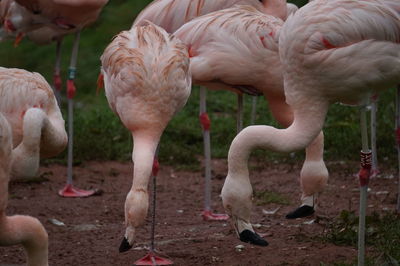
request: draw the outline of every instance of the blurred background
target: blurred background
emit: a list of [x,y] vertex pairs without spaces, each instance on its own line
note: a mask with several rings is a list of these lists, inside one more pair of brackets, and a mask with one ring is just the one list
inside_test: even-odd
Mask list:
[[[76,80],[77,92],[75,99],[74,126],[75,133],[74,142],[74,151],[75,163],[78,164],[84,160],[131,160],[132,142],[130,134],[122,125],[119,120],[110,110],[103,91],[96,93],[97,79],[100,67],[100,56],[113,37],[121,31],[129,29],[138,13],[151,1],[147,0],[111,0],[105,7],[96,23],[82,31]],[[186,106],[170,123],[161,140],[160,155],[160,162],[182,168],[196,170],[200,167],[199,161],[202,157],[202,138],[200,125],[198,121],[199,103],[198,87],[193,87],[192,94]],[[325,160],[358,160],[358,155],[361,145],[358,108],[333,105],[330,109],[325,126]],[[225,158],[236,130],[236,97],[233,93],[222,91],[208,91],[208,109],[212,124],[211,128],[212,154],[214,158]],[[41,73],[52,84],[52,79],[56,45],[37,46],[25,38],[18,47],[13,48],[13,41],[0,42],[0,66],[21,68]],[[378,117],[377,142],[379,163],[395,166],[397,157],[394,132],[395,90],[390,90],[380,96],[378,106]],[[295,162],[302,159],[304,152],[298,152],[290,154],[268,154],[260,150],[254,152],[252,158],[258,160],[273,160],[285,162]],[[279,126],[271,117],[266,101],[260,97],[258,101],[256,124]],[[67,36],[63,45],[62,68],[62,78],[66,81],[73,36]],[[245,97],[245,126],[250,124],[251,97]],[[46,161],[66,163],[66,151],[54,159]],[[64,82],[62,109],[66,120],[66,111],[65,84]],[[289,1],[301,7],[308,1]]]

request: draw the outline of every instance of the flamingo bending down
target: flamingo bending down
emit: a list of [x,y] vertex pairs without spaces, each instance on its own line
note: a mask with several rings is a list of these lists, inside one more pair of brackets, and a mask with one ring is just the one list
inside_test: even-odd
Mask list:
[[13,160],[11,170],[12,176],[25,177],[31,177],[36,175],[39,167],[40,157],[48,158],[59,154],[65,147],[67,143],[67,135],[64,126],[64,121],[51,88],[44,78],[39,73],[33,73],[19,69],[9,69],[0,67],[0,111],[7,119],[11,126],[13,138]]
[[0,246],[23,245],[27,253],[28,266],[48,266],[48,236],[45,229],[38,219],[28,216],[22,215],[6,216],[6,209],[8,201],[8,186],[10,177],[10,173],[12,161],[12,149],[13,145],[11,128],[6,118],[0,113]]
[[126,251],[132,247],[134,241],[136,228],[144,223],[148,208],[148,183],[152,170],[154,155],[163,131],[174,114],[184,106],[190,94],[191,88],[191,76],[189,70],[189,59],[186,46],[174,36],[169,34],[161,28],[149,22],[147,26],[136,26],[127,31],[121,32],[105,50],[101,58],[106,94],[110,107],[119,117],[126,128],[131,131],[134,144],[132,155],[134,166],[132,187],[127,196],[125,204],[125,211],[126,233],[120,248],[121,252]]
[[[191,69],[193,82],[211,88],[232,90],[232,89],[249,91],[261,93],[269,103],[270,110],[277,121],[286,127],[292,123],[293,117],[292,111],[285,101],[283,85],[282,69],[278,52],[278,40],[283,21],[270,15],[266,15],[249,6],[238,6],[231,8],[217,11],[195,19],[187,23],[175,32],[176,36],[182,40],[189,47],[189,53],[191,57]],[[313,210],[313,195],[322,190],[328,178],[328,172],[323,161],[323,135],[321,134],[306,150],[306,160],[301,172],[301,183],[303,191],[303,205],[297,210],[296,215],[306,214]]]
[[[329,105],[336,102],[351,104],[364,104],[374,92],[400,83],[400,15],[382,1],[370,0],[316,0],[303,7],[287,20],[281,31],[279,47],[283,70],[286,100],[294,112],[294,121],[288,129],[278,129],[268,126],[250,126],[237,135],[230,147],[228,158],[229,170],[222,192],[223,204],[235,223],[248,229],[247,234],[255,235],[250,223],[252,188],[250,183],[247,162],[251,151],[257,147],[275,151],[288,152],[302,149],[311,143],[321,132]],[[242,233],[239,225],[238,233]]]
[[[285,20],[290,14],[295,13],[298,8],[294,5],[282,0],[223,0],[215,1],[193,0],[160,0],[151,2],[138,16],[132,25],[140,25],[146,21],[150,21],[162,27],[169,32],[174,32],[185,23],[195,18],[209,13],[234,6],[239,4],[252,6],[261,12],[275,16]],[[322,149],[316,148],[315,152],[309,153],[306,161],[311,162],[304,165],[301,175],[301,180],[303,191],[302,202],[301,207],[290,213],[287,217],[294,218],[310,215],[314,212],[314,194],[322,189],[323,185],[326,181],[328,173],[322,161]],[[209,137],[209,132],[208,128],[210,124],[206,115],[205,92],[204,88],[201,88],[200,107],[200,121],[202,122],[203,136],[205,144],[205,169],[206,185],[205,210],[202,216],[206,219],[213,219],[212,216],[208,215],[210,206],[210,198],[207,186],[211,177],[211,165]],[[277,111],[276,115],[283,118],[277,118],[283,125],[288,126],[293,116],[286,111],[279,111],[280,108],[286,108],[284,103],[279,103],[284,101],[280,92],[281,96],[276,97],[276,102],[275,108]],[[222,89],[227,89],[238,92],[238,104],[242,102],[242,92],[234,88],[227,88],[229,84],[225,84]],[[241,116],[240,105],[238,106],[238,131],[241,131],[240,120]],[[322,136],[314,144],[322,147],[323,141]],[[269,97],[270,105],[274,104],[275,99]],[[319,175],[321,178],[315,179],[311,177]],[[250,75],[245,77],[247,79],[254,74]],[[213,87],[216,89],[221,89],[221,87]],[[229,70],[233,65],[228,65]],[[242,89],[247,88],[242,85]],[[314,181],[315,185],[311,185]]]

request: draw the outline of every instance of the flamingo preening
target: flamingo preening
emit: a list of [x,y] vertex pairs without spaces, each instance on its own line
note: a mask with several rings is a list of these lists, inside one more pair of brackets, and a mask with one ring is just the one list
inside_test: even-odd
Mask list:
[[184,106],[190,94],[191,88],[191,76],[189,70],[189,58],[186,46],[173,35],[168,34],[165,30],[149,22],[144,26],[134,26],[128,31],[124,31],[117,35],[101,56],[102,70],[106,94],[110,107],[118,116],[126,128],[131,132],[134,144],[132,158],[134,165],[132,186],[127,196],[125,204],[125,214],[126,232],[120,248],[121,252],[129,250],[132,246],[134,241],[136,228],[144,223],[148,210],[148,187],[149,179],[153,169],[159,167],[154,159],[159,140],[166,126],[175,113]]
[[0,112],[0,246],[22,245],[27,253],[27,266],[48,266],[48,236],[45,229],[39,220],[30,216],[20,215],[6,216],[6,209],[8,202],[8,187],[10,176],[11,166],[13,158],[13,135],[10,125],[5,117]]
[[11,171],[11,176],[24,177],[31,177],[36,176],[39,168],[39,162],[41,157],[48,158],[56,155],[63,151],[67,144],[68,139],[64,125],[65,124],[53,92],[51,88],[44,78],[39,73],[33,73],[19,69],[11,69],[0,67],[0,111],[9,122],[12,130],[13,148],[13,157]]
[[[223,205],[232,218],[239,236],[245,234],[251,237],[256,245],[260,238],[254,231],[250,223],[252,189],[250,184],[247,163],[251,151],[257,147],[275,151],[288,152],[304,148],[312,142],[321,132],[329,105],[336,102],[355,105],[365,105],[370,96],[380,90],[400,83],[400,14],[389,5],[399,6],[398,1],[353,0],[316,0],[303,7],[287,20],[281,31],[279,47],[283,71],[286,100],[294,112],[294,122],[286,129],[278,129],[268,126],[250,126],[241,131],[232,142],[228,157],[228,174],[222,190]],[[359,263],[363,264],[365,215],[367,186],[371,167],[364,112],[362,112],[362,135],[363,139],[362,160],[362,167],[360,174],[361,198],[359,240]]]
[[[59,191],[59,195],[67,197],[85,197],[95,194],[94,190],[87,191],[79,189],[73,187],[72,183],[73,143],[73,108],[74,104],[73,99],[76,92],[76,87],[74,81],[76,74],[76,67],[78,54],[80,35],[82,29],[97,19],[102,9],[109,0],[14,0],[13,5],[20,7],[17,12],[12,12],[10,7],[6,17],[10,17],[4,25],[8,25],[9,31],[25,35],[37,44],[46,44],[55,41],[57,42],[56,57],[56,63],[54,73],[54,88],[58,101],[60,102],[61,79],[60,75],[61,57],[61,45],[64,36],[68,34],[75,34],[69,69],[68,70],[67,90],[68,104],[68,133],[69,137],[68,150],[68,160],[67,179],[66,186]],[[20,20],[25,21],[25,23],[20,23]]]
[[[247,5],[252,7],[265,14],[272,16],[281,21],[286,19],[291,14],[297,11],[297,6],[291,4],[287,4],[285,0],[221,0],[217,1],[191,0],[160,0],[151,2],[138,16],[132,25],[140,25],[149,21],[164,28],[168,32],[173,32],[177,30],[184,24],[197,17],[205,15],[209,13],[231,7],[235,5]],[[309,155],[308,162],[313,161],[313,164],[305,164],[301,176],[301,181],[303,189],[302,203],[300,207],[288,214],[287,218],[295,218],[309,215],[314,212],[315,193],[319,192],[326,181],[328,174],[325,166],[322,161],[322,153],[318,148],[312,153],[316,156]],[[204,87],[200,87],[200,121],[202,125],[204,144],[205,166],[205,202],[204,210],[202,214],[204,219],[209,220],[224,220],[228,217],[224,215],[213,214],[211,211],[211,159],[210,136],[210,122],[206,110],[206,91]],[[200,71],[209,72],[203,76],[204,80],[198,79],[199,83],[215,89],[227,89],[236,92],[238,96],[238,118],[237,131],[241,131],[243,123],[242,120],[243,92],[253,95],[262,94],[258,91],[251,88],[251,86],[237,86],[238,85],[244,85],[243,81],[235,80],[237,84],[222,84],[223,77],[219,82],[210,82],[213,77],[210,70],[203,67]],[[289,126],[292,115],[285,105],[281,87],[278,94],[270,92],[268,98],[270,105],[275,111],[275,116],[282,125]],[[232,77],[239,69],[239,65],[229,65],[222,62],[220,66],[225,65],[226,69],[222,75],[229,75]],[[253,102],[252,120],[254,121],[255,111],[255,97],[254,95]],[[323,145],[322,135],[315,145],[319,146]],[[191,40],[190,42],[191,49],[198,45]],[[279,71],[270,71],[278,75],[280,80],[282,75]],[[270,60],[280,65],[278,61],[275,57]],[[315,185],[312,185],[313,181],[317,175],[322,177],[314,181]],[[235,52],[241,52],[241,47],[236,47]],[[242,70],[247,69],[246,65],[240,64]],[[225,45],[230,45],[221,40],[220,46]],[[250,75],[244,78],[249,79],[254,73],[253,71]],[[218,35],[215,29],[212,36]],[[236,58],[247,60],[239,55]],[[179,30],[181,35],[184,35],[183,30]],[[242,49],[251,49],[251,48],[243,46]],[[215,80],[222,77],[215,75]],[[193,70],[193,74],[199,76],[203,74],[196,74]],[[196,41],[202,40],[198,36]],[[217,64],[217,60],[214,60],[213,64]],[[201,35],[201,31],[195,34]],[[255,65],[254,61],[249,64]],[[239,74],[242,78],[245,75]],[[228,87],[231,85],[237,88]],[[235,68],[229,73],[231,68]],[[207,41],[212,42],[211,38]],[[274,67],[270,64],[269,68]],[[279,69],[278,65],[275,69]]]

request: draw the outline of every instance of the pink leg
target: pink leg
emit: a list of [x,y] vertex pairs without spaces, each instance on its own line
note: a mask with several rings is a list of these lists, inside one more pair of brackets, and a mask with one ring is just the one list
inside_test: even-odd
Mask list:
[[230,216],[223,214],[216,214],[212,213],[211,208],[211,153],[210,134],[210,130],[211,122],[206,111],[206,87],[200,87],[200,115],[199,117],[202,128],[203,134],[204,147],[205,161],[205,199],[204,210],[202,214],[204,220],[227,220]]
[[153,192],[152,207],[153,205],[152,212],[151,238],[150,249],[150,250],[148,254],[142,258],[134,262],[134,265],[173,265],[173,261],[161,257],[156,254],[154,246],[155,225],[156,221],[155,222],[156,212],[156,181],[159,169],[159,163],[156,155],[153,162],[153,168],[152,172],[153,180]]
[[73,171],[72,167],[73,161],[73,98],[75,95],[76,89],[74,84],[74,80],[76,72],[76,65],[78,53],[80,34],[79,30],[76,34],[74,42],[69,71],[69,75],[67,83],[68,109],[68,158],[67,179],[67,183],[65,187],[59,191],[59,195],[65,197],[87,197],[95,194],[97,192],[94,190],[84,190],[78,189],[73,187]]

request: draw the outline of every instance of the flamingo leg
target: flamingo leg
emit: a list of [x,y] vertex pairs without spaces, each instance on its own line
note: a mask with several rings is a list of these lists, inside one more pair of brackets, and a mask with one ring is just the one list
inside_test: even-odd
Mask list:
[[61,70],[61,56],[62,38],[61,38],[57,40],[56,45],[56,59],[54,71],[53,82],[53,89],[58,105],[61,106],[61,91],[62,87]]
[[250,124],[253,125],[255,124],[257,108],[257,96],[252,96],[252,102],[251,117]]
[[153,163],[152,176],[153,185],[152,196],[152,214],[151,235],[150,250],[148,254],[144,257],[138,260],[133,264],[136,265],[173,265],[173,262],[165,258],[156,255],[154,242],[155,236],[156,213],[156,196],[157,192],[156,191],[157,183],[156,183],[158,171],[159,171],[159,164],[157,156],[158,152],[158,148],[157,148]]
[[376,118],[377,110],[377,96],[372,98],[371,107],[371,137],[370,135],[371,140],[372,160],[372,170],[371,177],[372,177],[376,176],[379,172],[378,167],[377,153],[376,138],[376,132],[377,122]]
[[204,220],[227,220],[230,216],[223,214],[216,214],[212,213],[211,208],[211,154],[210,131],[210,120],[207,113],[206,106],[206,92],[207,94],[206,88],[201,86],[200,89],[200,122],[202,127],[204,148],[205,164],[205,179],[204,210],[202,214]]
[[76,73],[76,67],[79,47],[80,35],[80,31],[77,31],[75,36],[69,69],[67,85],[68,109],[68,156],[67,179],[67,183],[65,187],[59,191],[59,195],[65,197],[87,197],[95,194],[95,190],[83,190],[73,187],[73,110],[74,106],[73,97],[75,96],[76,88],[74,82],[75,77]]
[[368,141],[368,132],[367,119],[366,108],[362,106],[361,111],[361,132],[362,140],[361,163],[361,169],[359,173],[360,187],[360,200],[359,219],[358,242],[358,265],[364,265],[365,259],[365,230],[366,218],[367,194],[368,184],[371,172],[371,161],[372,153],[369,148]]

